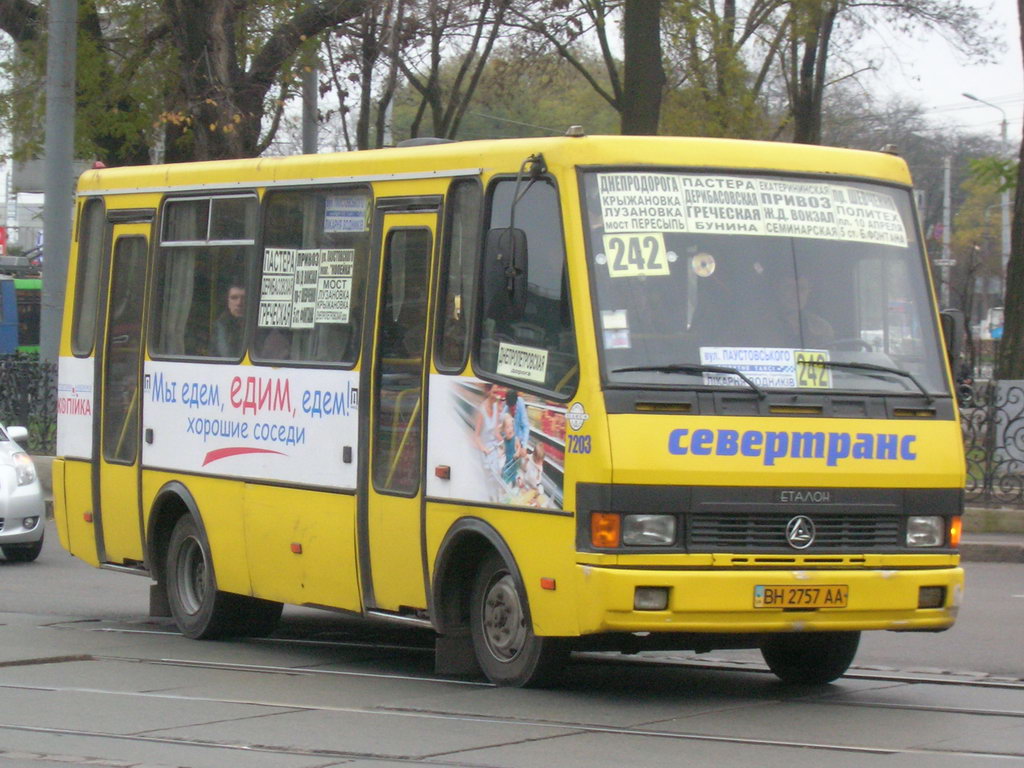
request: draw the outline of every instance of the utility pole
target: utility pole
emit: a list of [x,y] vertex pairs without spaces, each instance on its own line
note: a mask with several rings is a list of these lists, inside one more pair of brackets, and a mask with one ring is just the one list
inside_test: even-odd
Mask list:
[[944,184],[943,189],[943,221],[942,244],[942,259],[940,263],[941,280],[940,295],[941,309],[950,308],[950,291],[949,287],[951,256],[951,229],[950,225],[951,215],[951,158],[948,156],[944,158],[943,173]]
[[40,357],[44,362],[57,363],[70,243],[74,176],[73,154],[75,107],[75,77],[77,22],[77,0],[51,0],[49,4],[44,159],[45,181],[43,286],[41,316]]
[[304,154],[314,154],[318,152],[318,79],[315,64],[311,64],[303,70],[302,77],[302,150]]

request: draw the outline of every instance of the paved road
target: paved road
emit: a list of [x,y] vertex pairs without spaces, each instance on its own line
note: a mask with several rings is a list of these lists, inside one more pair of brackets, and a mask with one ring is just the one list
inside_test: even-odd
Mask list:
[[[864,634],[856,664],[896,669],[932,669],[1024,678],[1024,568],[1024,563],[991,563],[971,562],[964,564],[967,574],[966,597],[959,621],[950,631],[936,634],[876,632]],[[80,619],[111,618],[142,620],[148,615],[148,579],[92,568],[62,551],[51,520],[43,553],[37,562],[29,565],[0,562],[0,610],[75,617]],[[301,619],[327,631],[339,624],[351,628],[352,624],[326,612],[286,609],[286,622]],[[718,657],[760,660],[758,652],[714,653]],[[355,631],[367,631],[360,622]]]
[[583,656],[574,663],[563,687],[549,691],[502,690],[477,681],[435,677],[426,636],[382,630],[320,612],[290,609],[277,636],[266,641],[192,642],[177,635],[165,620],[147,619],[147,580],[91,569],[63,554],[53,537],[36,564],[0,564],[0,768],[54,768],[80,764],[158,768],[165,766],[277,766],[302,768],[416,766],[487,768],[551,766],[729,766],[954,768],[1008,765],[1024,761],[1024,669],[1021,659],[1024,565],[984,564],[969,565],[969,599],[957,628],[939,635],[869,634],[854,670],[836,684],[820,689],[786,689],[753,658],[654,654],[637,659],[614,656]]

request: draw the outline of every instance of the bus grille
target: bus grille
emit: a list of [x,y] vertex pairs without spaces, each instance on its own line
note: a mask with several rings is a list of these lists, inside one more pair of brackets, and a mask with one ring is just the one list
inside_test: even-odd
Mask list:
[[[766,514],[762,513],[712,514],[697,513],[688,515],[688,544],[691,551],[793,550],[786,541],[786,527],[794,514]],[[853,550],[858,551],[899,547],[903,544],[901,517],[896,515],[869,514],[865,515],[816,514],[810,515],[815,527],[815,536],[812,545],[806,551],[837,550]]]

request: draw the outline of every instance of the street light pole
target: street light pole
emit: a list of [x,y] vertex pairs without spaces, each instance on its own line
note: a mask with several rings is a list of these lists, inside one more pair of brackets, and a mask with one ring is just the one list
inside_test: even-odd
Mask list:
[[72,215],[74,198],[73,144],[74,140],[77,6],[76,0],[53,0],[48,5],[48,34],[44,163],[46,177],[44,184],[44,253],[40,347],[40,360],[57,364],[71,235]]
[[[1011,248],[1010,235],[1010,209],[1009,190],[1004,186],[1001,195],[1002,254],[1001,252],[1003,290],[1005,296],[1005,284],[1007,267]],[[1002,115],[1001,128],[1001,135],[1002,153],[1004,158],[1008,157],[1008,126],[1007,115],[1004,109],[972,94],[964,92],[963,96],[968,99],[999,110]]]

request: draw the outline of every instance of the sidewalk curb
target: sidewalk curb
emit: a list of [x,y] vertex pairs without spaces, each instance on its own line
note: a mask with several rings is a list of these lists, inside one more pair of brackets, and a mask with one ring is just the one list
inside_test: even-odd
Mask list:
[[989,562],[1024,563],[1024,537],[1008,536],[1006,540],[999,540],[998,535],[979,537],[980,540],[971,541],[966,540],[961,543],[961,561],[966,562]]

